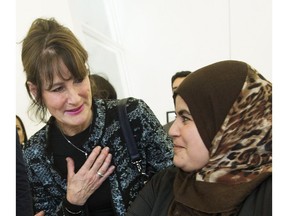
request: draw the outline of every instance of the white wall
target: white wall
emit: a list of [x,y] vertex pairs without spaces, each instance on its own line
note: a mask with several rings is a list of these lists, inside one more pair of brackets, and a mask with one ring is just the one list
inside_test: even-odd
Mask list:
[[248,62],[262,73],[268,80],[272,80],[272,0],[240,0],[242,1],[235,0],[231,0],[231,58],[235,59],[239,59]]
[[[120,97],[132,96],[144,99],[164,125],[166,118],[166,111],[173,110],[173,105],[171,96],[170,81],[171,77],[175,72],[183,70],[194,70],[219,60],[230,59],[236,59],[246,61],[256,68],[271,81],[272,62],[271,41],[272,20],[271,13],[271,0],[170,0],[67,0],[63,1],[49,0],[31,0],[27,1],[17,0],[17,40],[23,38],[33,19],[39,16],[54,16],[62,23],[70,27],[85,45],[90,44],[87,48],[90,52],[104,48],[110,52],[108,56],[114,54],[116,60],[112,63],[118,67],[108,67],[109,63],[95,54],[91,63],[96,69],[102,68],[108,71],[107,75],[109,79],[120,93]],[[26,113],[28,104],[28,98],[24,85],[25,79],[20,58],[20,44],[17,53],[17,102],[16,113],[24,119],[29,137],[42,125],[37,125],[29,120]],[[90,33],[94,36],[95,47],[91,47],[91,42],[85,31],[87,25],[91,27]],[[84,11],[89,8],[90,14]],[[97,58],[102,60],[96,63]]]
[[166,118],[165,112],[174,109],[172,101],[171,82],[171,77],[175,72],[183,70],[193,70],[215,61],[229,58],[229,22],[227,0],[219,0],[215,1],[211,0],[202,1],[188,0],[159,0],[155,1],[151,0],[141,1],[125,0],[118,3],[120,27],[122,35],[123,46],[125,49],[125,57],[127,65],[126,69],[129,76],[133,96],[143,98],[152,109],[164,125]]
[[126,68],[130,79],[131,93],[136,97],[143,98],[150,106],[162,123],[165,123],[165,111],[173,110],[173,104],[171,99],[170,78],[176,71],[185,70],[193,70],[219,60],[228,59],[236,59],[246,61],[264,73],[268,79],[271,79],[271,27],[271,0],[240,1],[232,0],[207,0],[203,1],[197,0],[146,0],[141,2],[133,0],[117,1],[123,46],[125,50]]

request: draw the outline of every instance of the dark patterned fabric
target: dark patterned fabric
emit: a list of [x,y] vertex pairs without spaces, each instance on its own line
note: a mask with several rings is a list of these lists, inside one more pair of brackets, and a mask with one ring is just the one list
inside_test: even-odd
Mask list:
[[[108,100],[94,99],[93,112],[95,120],[93,122],[91,135],[83,145],[83,147],[89,154],[96,145],[108,146],[113,156],[113,162],[116,166],[116,170],[109,178],[113,203],[115,211],[115,215],[124,215],[129,205],[134,199],[140,190],[144,185],[144,180],[138,172],[136,167],[131,162],[123,136],[120,129],[117,108],[117,100]],[[61,209],[62,200],[66,192],[66,180],[61,178],[60,174],[53,168],[53,157],[49,150],[49,126],[48,124],[30,138],[24,150],[24,156],[28,165],[28,175],[33,194],[34,210],[36,212],[43,210],[45,211],[45,216],[56,215]],[[142,165],[146,172],[157,172],[172,164],[172,141],[167,135],[160,123],[145,102],[134,98],[130,98],[127,103],[127,110],[128,116],[142,160]]]

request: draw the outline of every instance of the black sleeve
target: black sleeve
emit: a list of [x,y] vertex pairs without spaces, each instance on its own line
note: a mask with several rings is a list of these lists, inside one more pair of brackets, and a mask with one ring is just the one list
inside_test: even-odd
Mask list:
[[272,216],[272,175],[266,179],[259,187],[255,189],[253,193],[247,197],[242,206],[239,213],[238,212],[238,216]]
[[159,172],[153,176],[151,180],[147,182],[147,183],[144,187],[139,193],[135,200],[128,209],[126,216],[156,216],[167,215],[170,204],[173,199],[173,184],[177,168],[171,167]]
[[60,210],[57,213],[58,216],[84,216],[89,215],[88,210],[86,205],[80,206],[71,204],[66,198],[67,197],[64,197],[62,202],[62,206]]
[[153,209],[153,201],[155,198],[154,196],[152,183],[153,181],[152,180],[148,182],[143,189],[138,195],[135,200],[132,204],[128,209],[126,216],[142,216],[151,215],[151,213]]
[[34,215],[33,210],[32,200],[32,196],[28,180],[25,162],[24,162],[22,150],[18,135],[16,130],[16,215],[19,216],[30,216]]

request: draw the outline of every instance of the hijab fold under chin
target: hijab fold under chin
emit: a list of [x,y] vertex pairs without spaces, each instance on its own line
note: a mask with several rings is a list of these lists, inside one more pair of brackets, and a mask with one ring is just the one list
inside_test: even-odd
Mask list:
[[195,181],[195,175],[188,174],[184,172],[179,169],[178,173],[176,175],[176,179],[174,183],[174,191],[175,197],[174,201],[169,210],[169,215],[173,216],[177,215],[176,212],[177,212],[182,216],[186,215],[183,211],[187,213],[187,215],[211,215],[215,214],[228,215],[232,215],[237,213],[242,203],[249,194],[260,184],[268,177],[272,174],[270,173],[263,173],[251,181],[247,183],[229,185],[221,183],[209,183],[205,182]]

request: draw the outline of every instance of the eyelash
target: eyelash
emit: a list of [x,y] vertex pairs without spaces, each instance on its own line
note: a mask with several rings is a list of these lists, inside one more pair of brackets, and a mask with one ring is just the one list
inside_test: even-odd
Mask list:
[[53,92],[61,92],[63,89],[63,87],[57,87],[57,88],[50,90]]
[[[52,92],[60,92],[65,88],[61,86],[54,89],[51,89]],[[77,83],[82,83],[84,79],[78,79],[80,80],[75,79],[73,83],[79,84]]]
[[78,80],[76,79],[75,78],[74,83],[82,83],[84,79],[83,78]]
[[180,117],[180,120],[184,123],[188,122],[189,121],[193,121],[193,119],[184,115],[179,114],[181,115],[176,115],[176,119],[178,117]]
[[186,122],[190,120],[192,119],[189,119],[189,118],[185,116],[181,116],[182,122]]

